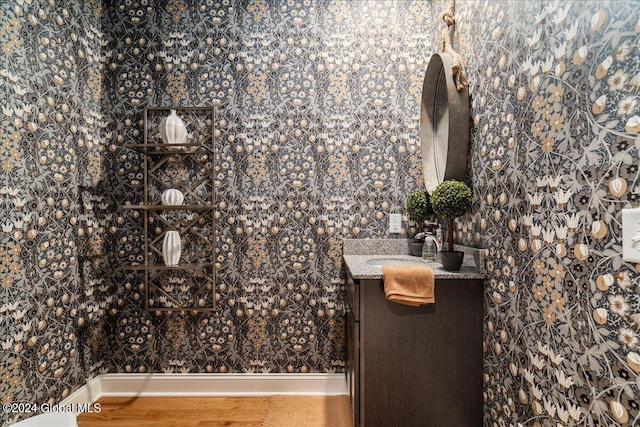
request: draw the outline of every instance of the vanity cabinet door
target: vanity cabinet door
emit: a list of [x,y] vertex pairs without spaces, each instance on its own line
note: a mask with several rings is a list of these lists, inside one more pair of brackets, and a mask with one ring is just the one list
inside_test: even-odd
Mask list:
[[345,322],[346,328],[345,334],[346,344],[346,376],[350,402],[352,418],[352,426],[359,427],[359,401],[360,389],[359,385],[360,377],[360,356],[359,327],[359,322],[356,322],[348,303],[346,305],[347,309]]
[[360,361],[362,376],[359,389],[362,396],[359,406],[360,427],[476,427],[482,425],[483,404],[482,393],[482,349],[483,283],[479,280],[460,280],[438,279],[435,288],[436,303],[418,307],[412,307],[389,301],[385,298],[383,280],[359,280],[361,310],[359,323]]
[[343,276],[345,283],[345,329],[346,351],[346,365],[345,370],[352,417],[352,426],[359,427],[360,423],[360,337],[359,306],[359,284],[354,281],[347,269],[343,269]]

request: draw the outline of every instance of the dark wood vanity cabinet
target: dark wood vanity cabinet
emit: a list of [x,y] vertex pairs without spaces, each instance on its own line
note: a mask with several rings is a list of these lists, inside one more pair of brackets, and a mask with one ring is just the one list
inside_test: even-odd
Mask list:
[[482,425],[483,419],[482,379],[483,281],[479,279],[436,279],[436,303],[418,307],[411,307],[388,301],[385,297],[382,279],[368,279],[354,280],[345,266],[343,270],[346,292],[346,373],[355,427],[477,427]]

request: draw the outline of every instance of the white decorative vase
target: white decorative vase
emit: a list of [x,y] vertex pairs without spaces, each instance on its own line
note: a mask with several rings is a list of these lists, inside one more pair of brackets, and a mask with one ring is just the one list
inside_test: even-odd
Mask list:
[[180,236],[178,232],[174,230],[170,230],[166,232],[163,240],[162,251],[164,263],[167,266],[177,266],[179,262],[181,253],[181,245]]
[[[175,110],[171,110],[171,114],[160,122],[159,131],[162,139],[165,144],[181,144],[185,143],[187,136],[187,131],[186,126],[182,119],[178,117]],[[183,147],[174,147],[172,148],[179,149]]]
[[163,205],[182,205],[184,200],[184,196],[182,192],[176,189],[168,189],[163,192],[161,196],[161,200]]

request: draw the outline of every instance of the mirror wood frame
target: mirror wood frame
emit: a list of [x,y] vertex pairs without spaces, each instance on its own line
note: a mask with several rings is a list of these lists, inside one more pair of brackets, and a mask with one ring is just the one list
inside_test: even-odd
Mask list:
[[470,121],[470,111],[468,91],[466,87],[462,91],[457,90],[451,69],[453,61],[452,56],[446,53],[437,53],[432,55],[425,73],[422,90],[420,122],[420,138],[423,170],[423,174],[426,188],[429,194],[442,182],[450,179],[463,180],[466,171],[469,143]]

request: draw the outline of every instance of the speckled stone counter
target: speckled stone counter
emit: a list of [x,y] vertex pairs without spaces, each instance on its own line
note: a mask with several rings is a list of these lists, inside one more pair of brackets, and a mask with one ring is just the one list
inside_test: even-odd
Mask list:
[[344,239],[343,244],[343,261],[354,279],[380,279],[382,275],[382,263],[386,260],[392,260],[409,263],[423,264],[433,268],[435,279],[484,279],[486,276],[476,263],[476,258],[480,263],[484,262],[483,251],[479,249],[457,246],[453,249],[465,251],[464,263],[460,270],[455,272],[444,270],[439,262],[429,262],[419,257],[408,255],[409,251],[408,246],[409,241],[405,239]]

